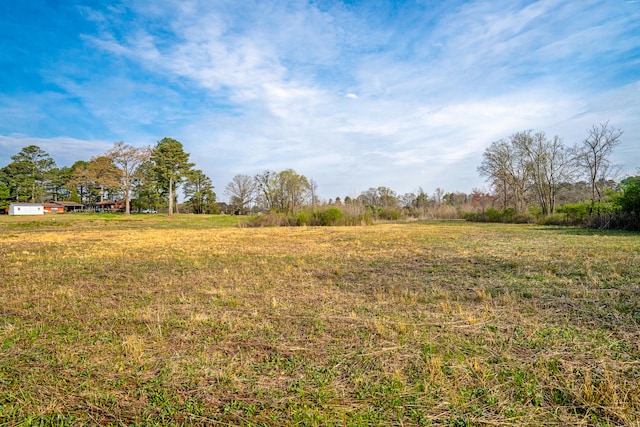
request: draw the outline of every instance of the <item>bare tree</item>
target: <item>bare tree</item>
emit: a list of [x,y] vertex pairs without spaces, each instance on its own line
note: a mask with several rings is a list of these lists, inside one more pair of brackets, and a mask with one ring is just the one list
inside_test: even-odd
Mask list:
[[125,216],[130,214],[130,196],[136,174],[140,166],[150,158],[150,149],[147,147],[137,148],[120,141],[115,143],[113,148],[106,152],[106,156],[112,160],[120,172],[120,180],[125,198]]
[[417,196],[413,193],[404,193],[403,195],[399,196],[399,199],[404,209],[411,209],[415,204]]
[[318,186],[315,180],[310,178],[309,183],[309,196],[311,200],[311,205],[315,207],[319,205],[320,201],[318,195]]
[[425,215],[428,207],[429,205],[429,197],[422,187],[419,187],[415,198],[414,205],[421,213],[421,215]]
[[227,185],[225,189],[225,194],[229,197],[231,206],[234,211],[243,214],[247,214],[251,207],[251,205],[255,201],[257,185],[256,187],[256,181],[250,176],[237,173]]
[[437,187],[434,192],[433,196],[433,200],[436,206],[436,207],[441,205],[442,203],[444,194],[445,194],[443,189],[439,187]]
[[482,214],[484,214],[488,206],[492,205],[494,198],[492,195],[483,189],[473,188],[470,196],[471,198],[471,205],[475,208],[480,207]]
[[269,170],[266,170],[262,173],[258,174],[253,178],[256,186],[256,203],[265,211],[278,210],[278,197],[279,193],[278,189],[277,172]]
[[516,213],[524,212],[526,209],[526,199],[529,183],[529,172],[524,160],[517,152],[514,141],[519,137],[519,134],[514,134],[507,140],[504,139],[492,142],[483,154],[483,161],[478,170],[481,175],[488,178],[502,202],[502,208],[505,209],[511,204],[514,208]]
[[555,136],[549,140],[542,131],[532,135],[530,131],[516,133],[512,139],[518,154],[523,158],[534,190],[541,206],[543,215],[547,215],[555,213],[556,197],[561,184],[569,181],[572,177],[574,168],[568,151],[563,144],[561,137]]
[[615,147],[621,143],[620,139],[623,133],[622,130],[610,127],[608,121],[599,125],[593,125],[588,132],[588,136],[583,142],[576,152],[576,164],[586,176],[591,190],[591,201],[590,212],[592,215],[596,202],[601,202],[605,186],[607,181],[614,178],[619,168],[611,162],[610,157]]

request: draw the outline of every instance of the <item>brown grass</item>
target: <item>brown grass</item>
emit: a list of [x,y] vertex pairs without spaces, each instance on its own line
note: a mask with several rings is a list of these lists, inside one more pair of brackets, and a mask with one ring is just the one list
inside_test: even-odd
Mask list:
[[526,226],[425,222],[354,227],[245,229],[217,226],[212,216],[97,221],[79,216],[59,216],[55,226],[44,220],[0,219],[0,344],[0,425],[48,424],[357,425],[639,425],[640,421],[640,293],[640,238],[636,235]]

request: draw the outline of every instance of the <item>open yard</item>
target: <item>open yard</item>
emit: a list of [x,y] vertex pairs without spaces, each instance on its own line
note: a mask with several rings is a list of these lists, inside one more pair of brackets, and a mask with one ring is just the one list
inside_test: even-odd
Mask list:
[[28,218],[0,216],[0,425],[398,425],[494,426],[513,425],[640,425],[640,235],[520,225],[475,224],[462,222],[417,222],[354,227],[298,228],[239,228],[234,217],[176,216],[60,215]]

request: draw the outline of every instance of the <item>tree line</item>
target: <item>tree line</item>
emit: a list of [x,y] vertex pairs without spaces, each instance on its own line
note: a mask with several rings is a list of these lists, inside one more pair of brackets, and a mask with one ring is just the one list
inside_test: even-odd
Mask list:
[[[245,214],[274,212],[286,215],[296,215],[301,209],[333,206],[354,217],[394,219],[404,216],[453,218],[462,207],[483,198],[477,194],[447,193],[439,187],[430,196],[421,188],[415,193],[399,194],[387,187],[373,187],[360,193],[327,200],[319,200],[317,182],[291,169],[279,171],[266,170],[252,176],[241,174],[234,176],[224,189],[229,201],[228,205],[219,203],[211,179],[194,166],[180,141],[170,138],[164,138],[152,147],[134,147],[121,141],[114,143],[112,148],[88,161],[78,160],[72,166],[57,167],[56,163],[47,152],[35,145],[28,145],[11,157],[12,162],[0,169],[0,209],[6,208],[12,202],[73,201],[87,206],[110,199],[124,199],[125,213],[147,209],[165,210],[170,214],[179,210],[196,213],[216,213],[222,210],[228,213]],[[179,205],[177,201],[178,189],[184,194],[184,202]]]
[[[358,194],[324,200],[319,199],[316,182],[292,169],[279,171],[266,170],[253,176],[242,174],[235,175],[224,189],[229,204],[218,203],[211,179],[192,164],[180,141],[165,137],[152,147],[137,148],[118,141],[106,152],[87,161],[77,161],[70,167],[57,167],[54,160],[42,149],[34,145],[27,146],[11,158],[12,162],[0,170],[0,209],[7,207],[10,202],[74,201],[87,205],[110,198],[124,198],[126,214],[144,209],[165,210],[170,214],[179,210],[196,213],[230,213],[237,214],[268,213],[281,215],[277,222],[287,224],[327,223],[328,218],[352,218],[352,222],[406,217],[503,221],[521,221],[561,219],[565,222],[580,223],[617,211],[624,212],[628,218],[635,218],[640,212],[640,177],[629,177],[617,183],[618,166],[611,161],[612,152],[621,142],[622,130],[610,126],[608,122],[592,126],[581,144],[567,146],[559,136],[548,137],[545,133],[529,130],[517,132],[506,138],[491,142],[483,154],[483,160],[477,171],[487,180],[490,189],[473,189],[471,193],[446,192],[440,187],[429,195],[420,187],[414,192],[400,194],[387,187],[372,187]],[[184,195],[184,202],[179,205],[177,195],[179,187]]]
[[93,157],[89,161],[79,160],[69,167],[58,167],[49,154],[36,145],[28,145],[11,158],[12,162],[0,170],[0,208],[6,208],[10,202],[72,201],[86,205],[117,198],[124,199],[124,213],[129,214],[133,206],[136,210],[155,209],[165,205],[169,214],[176,212],[177,187],[182,184],[187,207],[195,213],[213,213],[217,211],[216,197],[211,180],[191,162],[181,143],[173,138],[163,138],[153,147],[135,147],[120,141],[102,155]]
[[[638,190],[639,177],[628,177],[617,183],[620,166],[613,163],[611,157],[615,149],[621,142],[623,131],[605,122],[591,127],[587,132],[587,137],[579,144],[567,146],[559,136],[548,137],[544,132],[535,132],[531,130],[516,132],[507,138],[492,142],[483,154],[483,160],[477,171],[489,182],[496,207],[502,211],[503,217],[526,218],[537,211],[537,216],[547,221],[560,211],[566,218],[572,215],[575,223],[587,222],[601,226],[624,217],[620,225],[629,228],[638,228],[628,221],[640,215],[640,200],[635,195]],[[575,189],[581,190],[572,200],[562,200],[562,196]],[[493,211],[493,216],[499,216]]]
[[591,210],[597,202],[601,202],[606,188],[610,187],[617,171],[610,159],[612,151],[620,142],[622,131],[611,127],[606,123],[591,128],[588,136],[581,145],[567,147],[559,136],[548,138],[544,132],[523,131],[515,133],[508,138],[492,142],[483,155],[483,161],[478,170],[481,175],[487,178],[503,209],[512,208],[518,213],[523,213],[534,200],[541,206],[543,216],[555,213],[557,194],[562,186],[585,179],[591,193]]

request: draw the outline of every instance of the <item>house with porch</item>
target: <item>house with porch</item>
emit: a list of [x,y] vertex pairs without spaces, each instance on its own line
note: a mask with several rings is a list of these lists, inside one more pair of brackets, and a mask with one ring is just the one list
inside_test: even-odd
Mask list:
[[84,209],[84,205],[76,202],[70,201],[60,201],[56,202],[56,203],[63,206],[64,208],[64,212],[76,212],[83,211]]
[[125,211],[125,201],[115,200],[105,200],[100,202],[90,203],[85,206],[86,210],[98,212],[108,212]]
[[84,205],[75,202],[69,201],[53,201],[51,202],[47,202],[43,203],[45,213],[57,213],[70,212],[83,211]]

